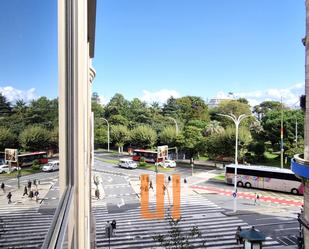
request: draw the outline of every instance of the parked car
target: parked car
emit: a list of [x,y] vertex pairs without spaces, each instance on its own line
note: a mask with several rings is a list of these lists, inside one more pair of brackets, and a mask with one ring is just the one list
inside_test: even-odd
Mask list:
[[176,162],[173,160],[165,160],[165,163],[161,162],[157,163],[158,166],[167,167],[173,168],[176,167]]
[[[10,166],[5,164],[4,165],[0,165],[0,174],[5,173],[10,173]],[[20,167],[12,166],[11,167],[11,172],[12,172],[16,171],[20,169]]]
[[121,167],[131,169],[137,168],[137,163],[131,159],[129,159],[123,158],[125,159],[120,159],[118,164],[120,168]]
[[56,161],[52,161],[44,165],[43,164],[42,171],[47,172],[49,172],[59,170],[59,162],[57,159]]

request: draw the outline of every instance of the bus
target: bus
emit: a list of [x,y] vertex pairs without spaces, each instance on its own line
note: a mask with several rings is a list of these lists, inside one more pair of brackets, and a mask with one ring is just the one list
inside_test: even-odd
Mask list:
[[[294,194],[304,194],[304,187],[300,179],[295,176],[294,172],[289,169],[284,169],[266,166],[237,165],[237,186],[242,187],[251,188],[255,188],[288,192]],[[234,184],[235,180],[235,164],[231,164],[225,166],[225,180],[227,184]]]
[[132,159],[135,161],[140,161],[141,158],[144,158],[145,160],[145,162],[152,163],[160,162],[164,159],[160,158],[158,160],[158,153],[155,151],[140,149],[135,149],[134,151],[133,149],[133,154]]
[[[41,164],[45,164],[48,163],[47,152],[43,151],[39,152],[35,152],[22,154],[18,155],[18,166],[22,167],[31,166],[35,160],[39,160],[37,161]],[[16,166],[16,163],[12,163],[13,166]]]

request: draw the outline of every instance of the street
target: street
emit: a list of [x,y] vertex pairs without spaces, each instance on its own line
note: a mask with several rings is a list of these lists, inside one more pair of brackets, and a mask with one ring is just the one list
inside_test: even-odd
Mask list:
[[[240,226],[244,229],[253,226],[265,234],[267,238],[264,248],[284,248],[284,246],[296,246],[299,226],[298,228],[297,214],[300,210],[298,203],[302,203],[302,196],[295,196],[285,193],[239,188],[239,197],[237,201],[238,213],[232,213],[233,201],[231,194],[233,187],[224,183],[211,180],[209,179],[218,174],[223,170],[211,168],[203,169],[199,168],[194,170],[194,177],[190,167],[177,167],[168,173],[164,173],[167,190],[171,196],[173,189],[166,179],[174,174],[181,174],[181,194],[180,209],[182,218],[179,226],[186,230],[193,226],[198,226],[203,236],[198,240],[193,240],[196,245],[204,241],[208,248],[240,248],[234,239],[236,227]],[[100,191],[100,199],[96,198],[94,193],[96,186],[92,181],[92,207],[96,218],[97,240],[97,248],[106,248],[108,241],[105,236],[105,222],[115,219],[117,223],[117,235],[112,238],[111,248],[149,248],[158,247],[158,243],[152,239],[152,235],[168,232],[169,226],[166,220],[148,220],[141,217],[140,204],[140,175],[148,174],[153,184],[153,190],[149,190],[149,209],[155,212],[156,196],[156,172],[145,169],[123,169],[114,164],[102,160],[118,158],[114,156],[105,158],[103,154],[97,154],[92,175],[99,177],[100,181],[98,187]],[[24,235],[31,231],[25,230],[25,226],[35,227],[38,232],[36,240],[30,242],[29,246],[35,246],[42,242],[47,231],[59,199],[59,188],[57,182],[59,171],[47,173],[42,172],[35,174],[20,177],[21,189],[17,189],[17,178],[2,181],[6,184],[6,193],[0,193],[0,244],[8,246],[22,246]],[[40,181],[39,188],[41,193],[39,203],[22,196],[23,186],[35,179]],[[259,201],[256,205],[251,197],[257,192],[263,197],[272,197],[271,201]],[[29,212],[36,214],[37,219],[27,220],[24,216],[16,215],[21,212],[25,215]],[[172,198],[165,197],[165,210],[167,213],[172,204]],[[7,204],[6,194],[8,190],[13,192],[12,204]],[[14,240],[10,237],[14,230]],[[283,201],[290,201],[288,205]],[[188,183],[183,183],[185,178]]]

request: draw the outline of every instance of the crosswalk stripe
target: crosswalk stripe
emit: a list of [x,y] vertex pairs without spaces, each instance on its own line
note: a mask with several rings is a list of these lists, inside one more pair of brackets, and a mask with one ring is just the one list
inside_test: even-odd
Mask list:
[[[204,198],[193,196],[189,198],[181,198],[181,213],[182,219],[179,223],[179,227],[184,231],[189,232],[192,226],[197,226],[202,233],[202,237],[194,239],[193,244],[198,245],[205,240],[207,248],[218,249],[225,249],[242,248],[242,245],[236,245],[235,234],[237,226],[241,226],[244,229],[250,226],[235,216],[227,216],[223,214],[223,209]],[[103,205],[99,206],[99,202],[104,202],[102,199],[93,204],[96,221],[97,248],[108,248],[108,238],[105,237],[105,228],[106,222],[115,219],[117,222],[116,236],[111,238],[111,249],[137,248],[161,248],[159,244],[153,240],[152,235],[162,234],[166,234],[169,229],[168,221],[164,220],[148,220],[141,217],[140,207],[120,212],[108,213],[108,205]],[[269,247],[278,246],[278,242],[268,238],[264,244]],[[156,211],[155,202],[150,200],[149,205],[149,211]],[[165,211],[167,207],[167,200],[165,200]]]

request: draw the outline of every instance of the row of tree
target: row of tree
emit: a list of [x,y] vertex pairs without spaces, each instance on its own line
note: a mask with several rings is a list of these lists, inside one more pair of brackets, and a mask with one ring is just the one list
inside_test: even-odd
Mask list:
[[27,104],[22,100],[19,100],[12,104],[0,92],[0,151],[2,151],[6,148],[17,148],[21,151],[34,151],[50,149],[58,150],[58,101],[57,99],[50,100],[45,97],[42,97]]
[[[110,127],[111,145],[121,151],[124,147],[147,148],[156,148],[156,146],[166,144],[170,147],[176,147],[189,157],[195,157],[199,155],[205,155],[212,159],[220,157],[234,157],[235,127],[232,121],[217,114],[228,114],[232,113],[238,116],[242,114],[252,115],[241,122],[239,137],[240,157],[252,161],[262,160],[266,145],[274,151],[280,150],[280,131],[281,115],[283,111],[284,135],[284,147],[287,154],[292,155],[297,152],[301,152],[303,148],[304,115],[302,111],[290,109],[275,101],[266,101],[251,108],[246,99],[230,100],[221,101],[216,108],[209,108],[202,98],[194,96],[187,96],[179,98],[170,97],[164,105],[155,102],[150,105],[136,98],[130,101],[125,99],[121,94],[115,94],[107,104],[103,106],[98,100],[98,95],[94,93],[92,101],[92,108],[95,118],[95,148],[107,148],[107,127],[105,119],[109,121]],[[58,100],[42,97],[27,104],[22,99],[12,104],[0,93],[0,152],[9,147],[27,151],[32,151],[50,149],[57,149],[58,143]],[[297,143],[296,142],[296,122],[298,126]],[[177,130],[174,122],[177,121]]]
[[[241,114],[246,114],[251,117],[244,119],[240,126],[239,135],[240,158],[252,162],[263,159],[264,151],[267,146],[274,151],[280,150],[280,134],[281,116],[283,112],[284,134],[284,145],[285,153],[289,155],[303,150],[303,131],[304,115],[301,110],[290,109],[279,102],[273,101],[266,101],[251,108],[246,99],[228,100],[221,101],[217,107],[209,109],[207,105],[202,98],[194,96],[187,96],[179,98],[169,98],[166,103],[161,106],[156,102],[149,105],[136,98],[131,101],[127,100],[120,94],[116,94],[104,107],[99,103],[97,94],[93,96],[92,106],[95,117],[95,148],[107,148],[107,128],[105,120],[106,118],[111,126],[111,144],[120,150],[124,146],[139,148],[154,148],[159,145],[166,144],[170,147],[177,147],[189,157],[195,157],[199,155],[205,155],[212,159],[234,156],[235,140],[235,126],[232,121],[217,114],[228,114],[232,113],[237,116]],[[179,132],[177,132],[173,119],[176,120]],[[298,132],[296,136],[296,123]]]

